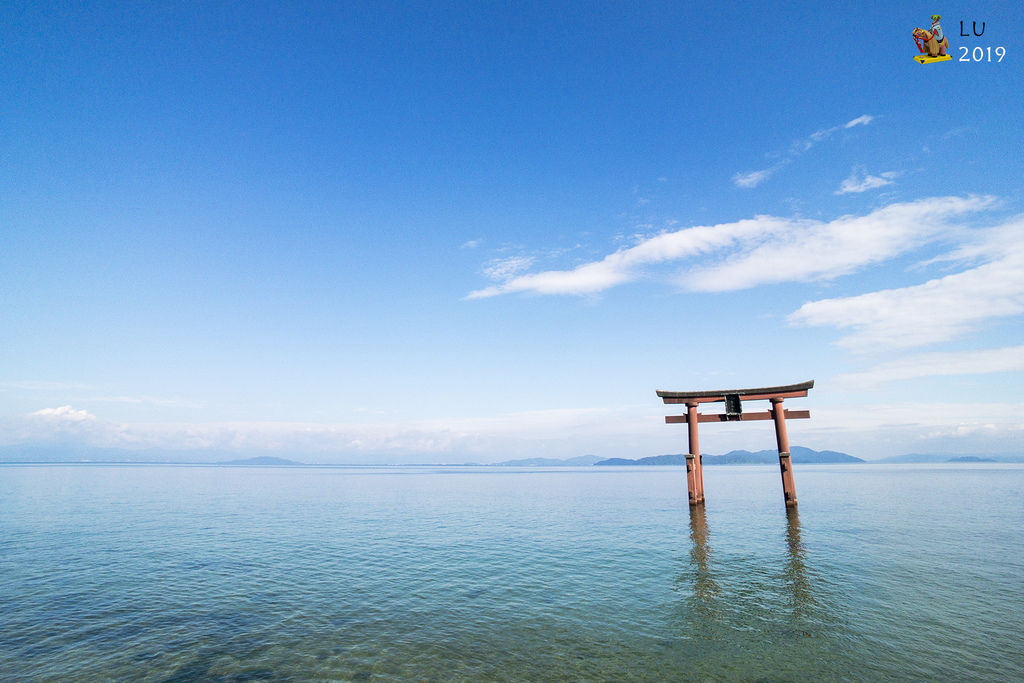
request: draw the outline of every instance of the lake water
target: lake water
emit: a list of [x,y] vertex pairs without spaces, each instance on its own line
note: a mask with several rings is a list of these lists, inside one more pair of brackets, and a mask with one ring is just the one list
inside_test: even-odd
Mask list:
[[333,679],[540,680],[562,679],[847,680],[919,679],[1024,680],[1024,465],[796,466],[799,512],[785,510],[777,467],[705,467],[706,507],[690,511],[681,468],[267,468],[177,466],[0,466],[0,677],[6,680],[74,679],[193,680]]

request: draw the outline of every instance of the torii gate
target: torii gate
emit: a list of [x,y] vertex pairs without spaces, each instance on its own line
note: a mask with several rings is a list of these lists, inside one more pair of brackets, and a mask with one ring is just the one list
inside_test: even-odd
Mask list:
[[[681,392],[657,390],[657,395],[662,398],[665,404],[687,404],[688,415],[666,416],[666,424],[688,423],[689,450],[686,460],[689,501],[690,505],[704,504],[704,490],[702,465],[698,439],[698,422],[717,422],[774,419],[785,503],[787,507],[797,506],[797,502],[785,418],[795,419],[810,418],[810,412],[805,410],[790,411],[781,407],[785,398],[805,397],[814,384],[813,380],[801,383],[783,386],[733,390]],[[771,410],[766,412],[742,413],[742,400],[765,400],[771,401]],[[726,413],[722,414],[697,414],[698,403],[724,402]]]

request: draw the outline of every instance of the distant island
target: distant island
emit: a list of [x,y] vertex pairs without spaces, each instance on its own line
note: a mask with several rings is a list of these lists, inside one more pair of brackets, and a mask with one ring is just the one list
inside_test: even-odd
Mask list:
[[999,461],[992,458],[986,458],[975,456],[962,456],[960,457],[950,458],[945,462],[956,463],[994,463]]
[[[778,463],[778,452],[774,450],[764,450],[753,452],[742,450],[735,450],[723,455],[702,455],[702,465],[745,465]],[[841,463],[846,464],[867,462],[862,459],[844,453],[833,451],[820,451],[798,446],[791,448],[792,461],[797,464],[832,464]],[[612,458],[596,462],[595,466],[685,466],[685,454],[668,454],[646,457],[638,459]]]
[[502,462],[494,463],[493,466],[523,467],[548,467],[571,466],[591,466],[603,460],[601,457],[594,455],[585,455],[566,459],[542,458],[534,458],[511,460]]
[[287,459],[270,456],[259,456],[249,458],[217,462],[216,465],[235,466],[301,466],[306,464],[304,463]]

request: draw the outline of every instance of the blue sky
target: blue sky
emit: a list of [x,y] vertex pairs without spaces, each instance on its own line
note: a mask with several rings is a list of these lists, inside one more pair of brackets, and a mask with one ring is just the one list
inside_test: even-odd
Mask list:
[[[3,31],[0,122],[0,446],[50,445],[183,450],[232,450],[344,462],[486,462],[533,455],[635,457],[685,450],[685,430],[666,424],[655,391],[763,386],[815,379],[818,385],[800,404],[813,418],[790,425],[793,443],[874,458],[907,451],[1004,452],[1019,450],[1024,424],[1020,387],[1024,365],[1024,192],[1019,5],[880,3],[842,15],[821,3],[767,3],[755,10],[735,3],[221,3],[9,4],[0,9]],[[773,447],[769,422],[702,429],[705,452]],[[941,13],[955,61],[921,66],[909,33]],[[961,47],[1006,48],[1002,61],[959,61]],[[985,21],[984,36],[960,37],[959,21]]]

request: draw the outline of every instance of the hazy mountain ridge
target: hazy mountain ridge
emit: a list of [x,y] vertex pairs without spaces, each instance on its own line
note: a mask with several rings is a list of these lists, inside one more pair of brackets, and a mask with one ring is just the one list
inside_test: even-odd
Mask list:
[[[778,462],[778,452],[774,450],[763,450],[755,452],[743,450],[735,450],[723,455],[702,455],[702,465],[731,465],[770,464]],[[796,446],[791,448],[792,461],[797,464],[808,464],[865,463],[863,459],[835,451],[818,451],[803,447]],[[595,463],[596,466],[672,466],[685,465],[685,454],[667,454],[636,459],[614,458]]]
[[256,457],[224,461],[220,461],[215,464],[229,466],[301,466],[306,464],[301,462],[272,456],[258,456]]
[[921,464],[952,462],[985,462],[1008,463],[1024,463],[1024,454],[1006,453],[981,453],[947,454],[911,453],[879,459],[875,462],[889,464],[908,464],[923,463]]
[[[418,462],[391,462],[383,456],[372,460],[320,453],[288,453],[292,458],[223,450],[197,451],[146,449],[134,450],[113,448],[77,447],[62,445],[30,445],[0,446],[0,463],[45,464],[49,463],[176,464],[248,466],[354,465],[552,467],[685,465],[685,454],[664,454],[635,459],[621,458],[604,458],[591,454],[564,459],[550,458],[524,458],[493,463],[455,462],[459,454],[450,454],[453,462],[439,463],[428,455]],[[797,446],[791,449],[794,464],[858,463],[867,462],[875,464],[1002,463],[1024,463],[1024,454],[1004,453],[931,454],[927,453],[911,453],[868,461],[837,451],[826,450],[820,451]],[[703,463],[709,465],[773,464],[778,462],[777,450],[750,451],[735,450],[722,455],[703,454]]]

